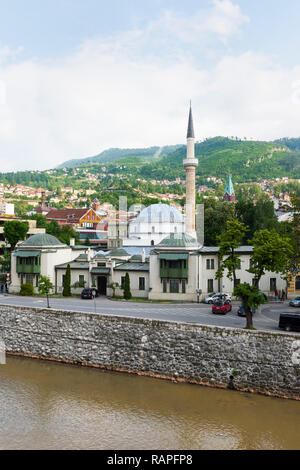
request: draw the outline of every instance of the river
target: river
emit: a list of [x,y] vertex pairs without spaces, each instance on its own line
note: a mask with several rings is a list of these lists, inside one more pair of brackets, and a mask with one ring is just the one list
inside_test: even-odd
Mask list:
[[230,449],[300,449],[300,402],[185,384],[177,384],[167,381],[62,364],[16,357],[7,357],[7,365],[0,365],[0,449],[118,449],[122,450],[163,449],[171,450]]

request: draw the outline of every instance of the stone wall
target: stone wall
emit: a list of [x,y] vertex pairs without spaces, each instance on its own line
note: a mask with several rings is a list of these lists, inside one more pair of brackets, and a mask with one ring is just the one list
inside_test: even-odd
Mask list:
[[248,331],[231,328],[212,327],[171,322],[89,314],[32,308],[5,306],[1,305],[0,310],[0,335],[5,341],[7,352],[27,356],[99,367],[110,370],[131,372],[144,375],[219,387],[234,387],[239,390],[245,390],[277,396],[300,399],[300,335],[277,332]]

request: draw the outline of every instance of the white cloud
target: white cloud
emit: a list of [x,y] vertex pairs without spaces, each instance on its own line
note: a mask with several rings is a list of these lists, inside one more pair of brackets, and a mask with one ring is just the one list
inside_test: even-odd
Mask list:
[[[130,31],[111,38],[101,38],[87,41],[76,51],[64,60],[51,61],[25,60],[18,59],[0,62],[0,101],[0,153],[1,171],[16,169],[41,169],[53,167],[67,159],[94,155],[109,147],[132,147],[183,143],[185,139],[189,98],[193,100],[194,115],[197,138],[219,135],[235,135],[269,139],[286,135],[299,135],[300,106],[299,101],[300,67],[286,69],[278,67],[275,60],[249,51],[239,55],[229,55],[224,46],[223,55],[213,66],[202,65],[194,56],[185,52],[185,36],[189,42],[198,34],[186,36],[185,19],[181,28],[174,28],[174,36],[170,32],[174,26],[174,15],[165,14],[158,23],[149,25],[143,30]],[[245,20],[239,8],[228,0],[216,0],[201,28],[215,32],[223,43],[238,32]],[[164,53],[154,54],[152,45],[163,46]],[[177,43],[174,38],[178,38],[179,30],[181,38]]]
[[217,39],[225,43],[233,36],[239,34],[242,26],[250,21],[248,17],[242,13],[240,7],[234,4],[229,0],[213,0],[213,4],[211,8],[204,10],[199,10],[196,14],[189,16],[183,16],[171,11],[166,11],[160,21],[151,25],[151,30],[154,31],[158,29],[167,33],[178,37],[181,41],[192,44],[195,44],[201,47],[201,43],[207,43],[213,39]]
[[239,33],[243,25],[250,22],[250,18],[243,14],[239,5],[234,4],[229,0],[213,0],[214,8],[211,13],[206,20],[206,29],[219,35],[221,40],[225,42],[231,37]]

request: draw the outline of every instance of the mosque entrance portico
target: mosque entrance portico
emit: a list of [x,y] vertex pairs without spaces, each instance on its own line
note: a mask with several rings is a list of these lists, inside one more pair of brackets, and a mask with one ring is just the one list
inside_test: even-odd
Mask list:
[[103,295],[106,296],[107,294],[107,276],[98,276],[97,279],[97,287],[99,294],[99,295]]

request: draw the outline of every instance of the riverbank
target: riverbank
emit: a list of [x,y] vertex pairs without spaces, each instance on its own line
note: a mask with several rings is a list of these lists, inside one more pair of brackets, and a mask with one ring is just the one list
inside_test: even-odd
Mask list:
[[278,332],[240,330],[235,328],[217,327],[148,319],[88,314],[47,309],[0,305],[0,334],[5,343],[7,352],[17,355],[100,368],[108,370],[159,378],[220,388],[230,388],[284,398],[300,400],[300,341],[297,335]]

